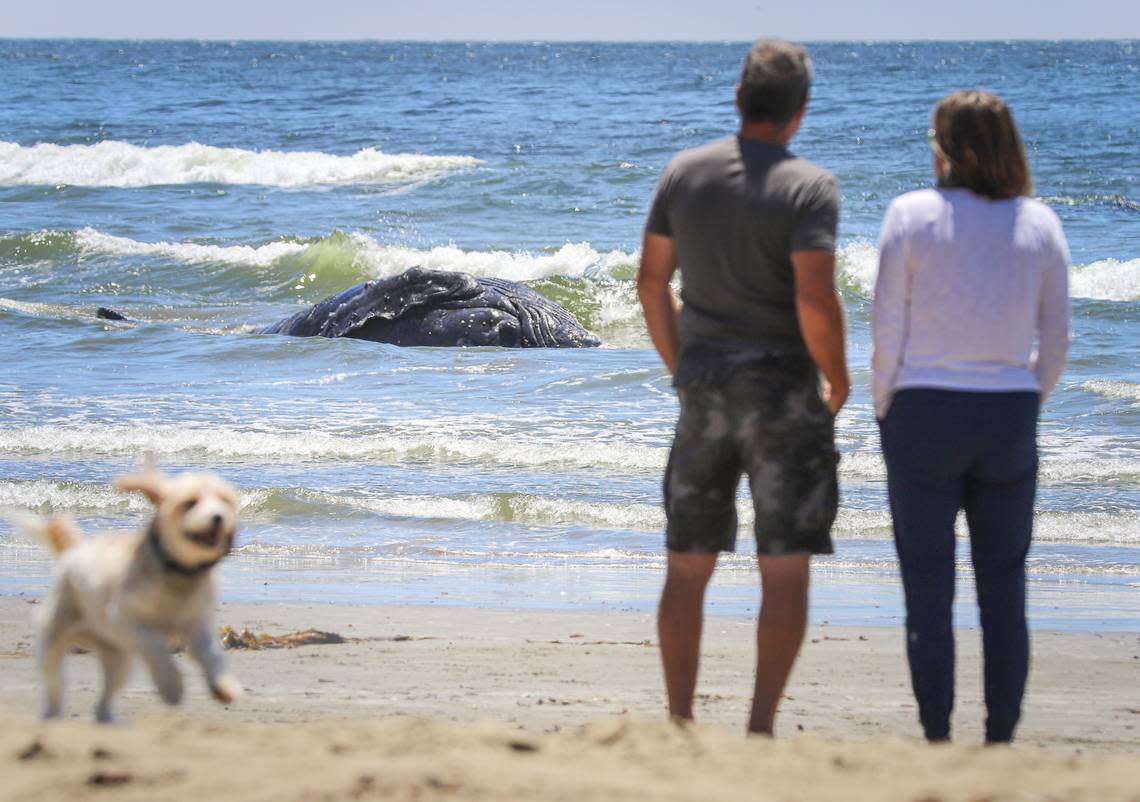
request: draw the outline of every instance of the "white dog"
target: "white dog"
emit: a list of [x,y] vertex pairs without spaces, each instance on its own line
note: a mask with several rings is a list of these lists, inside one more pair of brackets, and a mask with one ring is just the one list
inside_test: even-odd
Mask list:
[[117,480],[118,490],[143,492],[156,507],[147,531],[82,539],[69,519],[57,517],[39,526],[37,533],[59,557],[54,584],[43,609],[37,656],[45,685],[42,713],[45,719],[60,716],[62,701],[61,665],[66,652],[79,645],[94,650],[102,663],[104,687],[96,709],[96,721],[112,722],[112,699],[126,681],[134,653],[143,656],[163,701],[177,705],[183,694],[182,677],[171,656],[171,642],[184,644],[203,669],[213,697],[228,704],[242,693],[238,681],[225,670],[221,645],[213,623],[215,591],[211,570],[232,548],[238,509],[237,493],[225,482],[209,474],[185,474],[168,478],[149,466],[140,473]]

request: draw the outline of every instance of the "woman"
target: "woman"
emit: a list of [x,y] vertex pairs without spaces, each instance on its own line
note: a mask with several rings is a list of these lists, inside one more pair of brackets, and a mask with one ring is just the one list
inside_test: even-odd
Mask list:
[[951,618],[955,576],[955,518],[964,508],[969,531],[983,639],[987,742],[1010,742],[1018,720],[1028,667],[1029,647],[1025,611],[1025,558],[1030,542],[1037,468],[1036,425],[1040,402],[1057,384],[1069,345],[1068,250],[1059,220],[1045,205],[1029,197],[1032,186],[1021,140],[1006,104],[988,93],[967,90],[946,96],[935,108],[930,138],[938,187],[900,195],[889,207],[882,227],[873,321],[873,395],[887,469],[889,497],[907,609],[907,649],[913,687],[926,737],[931,741],[948,740],[953,703],[954,647]]

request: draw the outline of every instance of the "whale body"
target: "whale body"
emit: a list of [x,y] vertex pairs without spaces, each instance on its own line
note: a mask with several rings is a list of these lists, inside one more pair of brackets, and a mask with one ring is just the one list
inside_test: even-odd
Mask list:
[[568,310],[520,284],[496,278],[477,278],[466,273],[431,270],[415,267],[396,276],[362,283],[325,299],[310,308],[261,329],[256,333],[300,336],[346,337],[405,346],[494,346],[516,348],[543,347],[597,347],[602,341],[582,326]]

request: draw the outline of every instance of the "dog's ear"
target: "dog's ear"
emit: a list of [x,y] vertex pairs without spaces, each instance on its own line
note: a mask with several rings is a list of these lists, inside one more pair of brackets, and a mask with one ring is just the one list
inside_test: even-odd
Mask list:
[[156,470],[152,469],[118,478],[114,484],[115,488],[123,492],[138,491],[144,494],[154,505],[158,506],[166,494],[166,478]]

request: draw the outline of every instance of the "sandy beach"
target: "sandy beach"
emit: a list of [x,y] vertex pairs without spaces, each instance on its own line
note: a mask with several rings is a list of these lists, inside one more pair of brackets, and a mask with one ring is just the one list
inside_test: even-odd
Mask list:
[[187,663],[187,699],[179,710],[163,709],[139,665],[117,709],[130,723],[103,729],[89,724],[99,674],[90,655],[69,658],[68,721],[44,725],[35,720],[38,690],[32,647],[34,599],[0,598],[0,658],[6,678],[0,689],[2,799],[25,800],[105,796],[110,785],[116,799],[444,799],[574,799],[1021,800],[1140,800],[1140,701],[1135,692],[1140,663],[1140,636],[1037,632],[1025,717],[1014,749],[982,749],[978,633],[961,632],[955,746],[932,748],[920,742],[898,631],[813,626],[784,701],[776,741],[743,737],[753,647],[749,620],[709,618],[695,728],[666,724],[652,617],[648,615],[329,605],[222,605],[218,624],[274,636],[312,628],[341,635],[345,643],[228,652],[247,695],[229,709],[214,703]]

